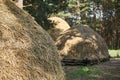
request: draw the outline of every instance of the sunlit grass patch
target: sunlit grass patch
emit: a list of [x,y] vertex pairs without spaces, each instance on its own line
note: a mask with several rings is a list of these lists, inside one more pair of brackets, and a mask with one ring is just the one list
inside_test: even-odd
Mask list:
[[108,50],[111,57],[118,58],[120,58],[120,49],[118,50]]

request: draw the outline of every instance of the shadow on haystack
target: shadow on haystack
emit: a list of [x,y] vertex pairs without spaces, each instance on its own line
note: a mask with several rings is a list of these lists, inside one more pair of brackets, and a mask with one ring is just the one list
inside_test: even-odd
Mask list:
[[105,42],[100,35],[87,26],[85,25],[78,25],[75,27],[73,27],[67,30],[62,33],[61,34],[57,39],[56,42],[56,47],[57,45],[59,52],[60,50],[60,53],[63,58],[62,62],[63,62],[64,65],[87,65],[91,64],[90,65],[98,63],[109,60],[109,57],[108,50],[107,46]]

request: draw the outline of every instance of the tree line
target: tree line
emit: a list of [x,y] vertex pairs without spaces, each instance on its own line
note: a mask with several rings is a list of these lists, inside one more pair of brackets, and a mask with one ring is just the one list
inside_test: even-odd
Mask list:
[[24,9],[32,15],[35,19],[43,28],[47,30],[52,27],[52,25],[49,20],[48,22],[48,17],[53,16],[57,16],[61,17],[67,21],[71,27],[72,27],[78,24],[86,24],[90,26],[90,27],[96,31],[103,37],[107,44],[110,49],[119,49],[120,47],[120,0],[23,0],[23,9]]

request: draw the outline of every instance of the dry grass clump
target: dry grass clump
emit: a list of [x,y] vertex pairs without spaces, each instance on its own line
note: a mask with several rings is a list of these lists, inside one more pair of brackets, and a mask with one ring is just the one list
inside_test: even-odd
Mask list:
[[49,29],[48,32],[51,36],[53,39],[54,40],[58,39],[57,38],[60,34],[62,32],[70,28],[69,24],[64,20],[62,18],[56,17],[51,17],[47,19],[50,20],[53,24],[53,28]]
[[0,0],[0,80],[64,80],[64,75],[63,71],[61,67],[59,56],[56,48],[54,45],[54,43],[50,36],[33,20],[31,16],[21,9],[17,7],[16,6],[16,5],[9,0]]
[[79,64],[83,63],[87,64],[91,63],[90,64],[96,63],[106,60],[110,59],[109,58],[108,49],[106,44],[105,42],[100,35],[87,26],[85,25],[79,25],[75,27],[73,27],[67,30],[62,33],[61,34],[57,39],[56,42],[56,47],[57,45],[59,52],[60,50],[60,53],[63,57],[63,62],[74,64],[74,63]]

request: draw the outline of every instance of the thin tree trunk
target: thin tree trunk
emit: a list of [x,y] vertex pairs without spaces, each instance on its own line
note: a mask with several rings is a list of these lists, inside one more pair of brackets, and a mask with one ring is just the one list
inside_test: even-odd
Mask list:
[[116,35],[115,34],[116,37],[114,45],[115,43],[115,49],[118,49],[119,47],[119,31],[120,27],[119,29],[120,23],[119,24],[120,19],[120,15],[119,10],[120,12],[119,6],[120,8],[119,2],[120,4],[119,0],[115,0],[115,23]]

